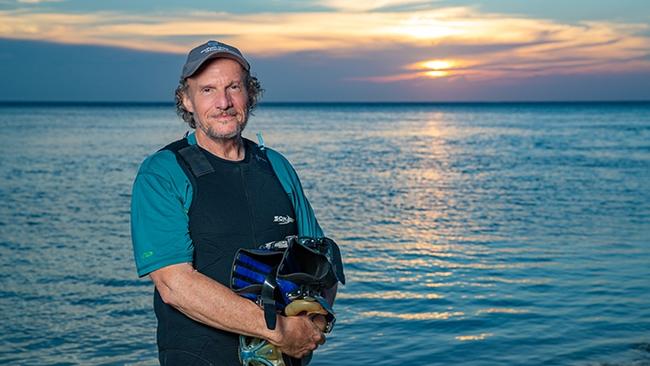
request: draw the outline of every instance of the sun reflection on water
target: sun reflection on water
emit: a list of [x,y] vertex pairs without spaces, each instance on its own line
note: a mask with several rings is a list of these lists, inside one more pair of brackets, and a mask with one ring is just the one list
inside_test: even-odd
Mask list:
[[346,293],[342,293],[336,297],[342,299],[377,299],[390,300],[413,299],[432,299],[430,300],[441,299],[445,297],[439,294],[429,293],[408,292],[400,291],[382,291],[380,292],[371,292],[350,294]]
[[472,341],[485,340],[485,339],[494,335],[493,333],[480,333],[482,334],[474,335],[456,336],[455,339],[461,341]]
[[390,318],[406,320],[445,320],[449,319],[453,317],[460,317],[466,315],[462,312],[433,312],[411,313],[398,313],[394,312],[372,311],[362,312],[361,315],[367,317],[371,317]]
[[476,311],[475,315],[488,314],[525,314],[530,313],[530,311],[526,309],[501,308],[491,308],[487,309],[483,309]]

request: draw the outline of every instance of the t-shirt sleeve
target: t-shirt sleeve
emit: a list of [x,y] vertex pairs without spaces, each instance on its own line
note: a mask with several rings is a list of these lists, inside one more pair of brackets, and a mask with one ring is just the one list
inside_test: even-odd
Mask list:
[[189,234],[187,209],[191,200],[191,187],[178,163],[173,153],[169,151],[161,151],[146,159],[141,166],[133,185],[131,205],[131,231],[134,254],[138,275],[141,277],[163,267],[174,264],[192,262],[193,254],[193,246]]

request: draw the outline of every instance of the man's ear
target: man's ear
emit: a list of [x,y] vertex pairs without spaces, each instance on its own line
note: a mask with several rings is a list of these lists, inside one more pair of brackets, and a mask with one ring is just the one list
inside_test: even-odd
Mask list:
[[188,91],[189,87],[184,91],[182,93],[182,103],[184,107],[188,112],[193,113],[194,113],[193,104],[192,104],[190,99],[188,96]]

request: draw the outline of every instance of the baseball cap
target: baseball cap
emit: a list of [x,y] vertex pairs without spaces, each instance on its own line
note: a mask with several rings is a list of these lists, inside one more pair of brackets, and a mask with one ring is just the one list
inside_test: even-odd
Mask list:
[[181,79],[185,79],[191,76],[208,60],[216,58],[229,58],[240,63],[243,68],[248,72],[250,69],[250,65],[238,49],[230,45],[217,41],[211,40],[196,47],[190,51],[182,70]]

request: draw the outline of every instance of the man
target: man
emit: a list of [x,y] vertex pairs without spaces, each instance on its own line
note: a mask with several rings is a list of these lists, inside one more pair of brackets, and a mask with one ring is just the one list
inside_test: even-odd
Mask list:
[[139,276],[149,275],[155,285],[154,306],[158,322],[157,338],[160,364],[168,365],[238,365],[238,335],[246,335],[264,339],[277,346],[285,354],[301,359],[325,342],[323,319],[311,319],[306,316],[278,317],[276,329],[270,330],[266,326],[263,310],[253,302],[237,295],[228,286],[231,267],[235,253],[240,248],[251,248],[292,235],[322,236],[322,232],[304,195],[298,179],[290,165],[281,155],[270,149],[265,149],[242,137],[251,110],[255,107],[261,91],[260,84],[250,73],[250,65],[238,49],[220,42],[210,41],[191,50],[184,65],[176,95],[177,112],[196,131],[169,145],[146,159],[141,165],[133,187],[131,221],[134,252]]

